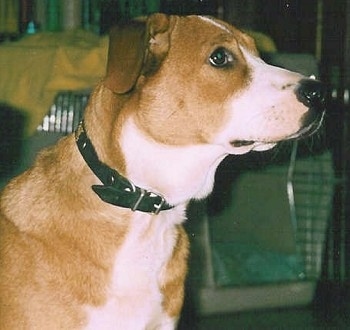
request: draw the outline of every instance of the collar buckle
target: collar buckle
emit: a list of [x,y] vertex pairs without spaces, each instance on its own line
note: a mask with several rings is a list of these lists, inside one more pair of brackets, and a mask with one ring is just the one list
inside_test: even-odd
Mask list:
[[146,195],[146,191],[144,189],[140,188],[140,194],[137,200],[133,206],[131,206],[131,210],[134,211],[136,211],[138,207],[142,201],[145,195]]
[[164,198],[164,197],[159,195],[159,196],[161,199],[160,203],[158,204],[154,204],[155,211],[154,212],[155,215],[158,215],[160,211],[161,211],[163,206],[166,202]]

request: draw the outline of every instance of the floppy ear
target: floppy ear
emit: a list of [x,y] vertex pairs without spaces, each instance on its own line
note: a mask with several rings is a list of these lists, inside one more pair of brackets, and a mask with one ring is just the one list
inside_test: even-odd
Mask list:
[[[154,70],[155,58],[163,58],[168,49],[169,43],[169,16],[162,14],[154,14],[149,17],[147,21],[134,21],[127,25],[114,27],[110,33],[110,37],[107,66],[107,71],[104,83],[107,88],[118,94],[123,94],[129,92],[134,86],[142,71],[150,71]],[[144,64],[152,62],[152,69],[148,68],[144,69]]]
[[133,22],[124,26],[117,26],[111,29],[110,34],[107,67],[107,71],[104,83],[107,87],[116,93],[121,94],[128,92],[134,85],[138,77],[141,70],[144,57],[145,47],[145,42],[146,24],[141,22]]

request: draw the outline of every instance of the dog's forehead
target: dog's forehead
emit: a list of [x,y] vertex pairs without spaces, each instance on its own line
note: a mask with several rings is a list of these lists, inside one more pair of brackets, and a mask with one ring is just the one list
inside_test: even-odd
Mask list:
[[226,26],[223,23],[213,19],[213,18],[206,16],[198,16],[198,20],[199,19],[207,23],[217,27],[218,28],[227,33],[232,34],[232,31]]
[[[229,41],[235,40],[238,44],[242,46],[255,55],[257,55],[257,51],[255,45],[255,43],[251,37],[237,28],[225,22],[219,20],[212,17],[206,16],[190,16],[183,20],[182,31],[184,30],[190,33],[195,38],[199,41],[201,39],[205,39],[205,41],[209,42],[216,38],[215,42],[216,41]],[[195,28],[195,30],[191,29]]]

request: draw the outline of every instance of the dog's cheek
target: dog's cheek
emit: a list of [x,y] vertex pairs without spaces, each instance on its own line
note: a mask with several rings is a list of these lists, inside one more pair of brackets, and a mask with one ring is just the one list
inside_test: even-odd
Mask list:
[[163,104],[156,102],[151,109],[147,109],[137,114],[135,120],[139,128],[154,140],[160,143],[171,145],[185,145],[209,143],[213,135],[221,128],[228,117],[229,111],[224,108],[222,104],[205,102],[201,102],[198,97],[183,97],[179,95],[174,96],[166,95],[165,99],[172,102]]
[[176,75],[162,67],[153,75],[145,78],[143,89],[139,91],[138,104],[138,111],[133,114],[135,122],[139,129],[156,142],[171,145],[185,145],[191,143],[196,143],[196,136],[194,124],[190,117],[186,96],[188,92],[187,87],[176,81]]
[[218,70],[208,70],[208,68],[203,69],[200,76],[199,83],[196,87],[192,87],[191,95],[187,103],[190,105],[192,121],[197,124],[198,131],[201,132],[202,139],[208,142],[222,129],[232,116],[233,109],[231,100],[236,98],[246,89],[249,84],[250,78],[248,68],[241,64],[239,67],[225,72]]
[[[136,122],[138,127],[150,137],[150,138],[158,143],[169,145],[178,146],[203,143],[201,136],[195,128],[196,124],[177,115],[175,114],[170,116],[174,118],[160,119],[156,117],[151,118],[143,116],[137,118]],[[154,123],[152,124],[145,124],[146,123]]]

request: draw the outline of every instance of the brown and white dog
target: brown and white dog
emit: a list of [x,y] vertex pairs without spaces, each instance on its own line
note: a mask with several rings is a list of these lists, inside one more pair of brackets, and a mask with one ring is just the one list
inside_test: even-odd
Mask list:
[[1,195],[0,329],[17,329],[174,329],[182,307],[188,250],[188,241],[182,225],[185,220],[185,207],[190,200],[204,198],[212,191],[215,169],[227,155],[266,150],[275,146],[279,141],[311,134],[319,127],[323,112],[324,88],[318,81],[305,79],[298,74],[268,65],[259,58],[254,43],[249,37],[228,24],[212,18],[197,16],[180,17],[154,14],[145,21],[114,29],[111,34],[107,75],[94,91],[85,112],[84,121],[75,134],[66,137],[40,154],[32,168],[10,182]]

